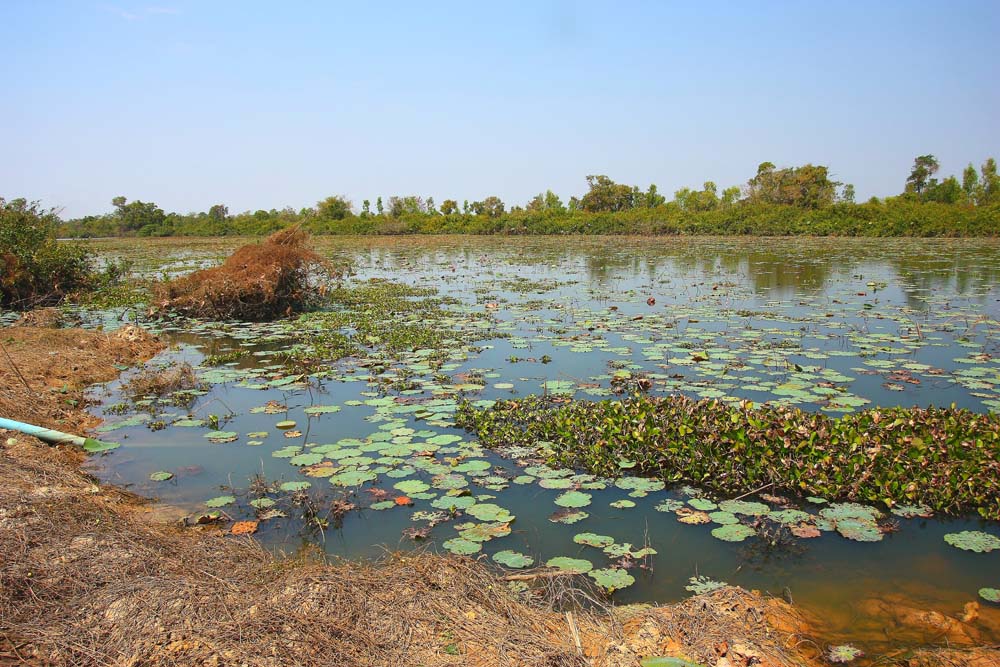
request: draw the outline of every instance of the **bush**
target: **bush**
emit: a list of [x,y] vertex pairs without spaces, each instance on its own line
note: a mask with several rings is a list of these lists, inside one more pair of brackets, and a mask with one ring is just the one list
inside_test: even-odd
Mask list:
[[330,268],[327,262],[309,248],[307,233],[296,227],[274,233],[262,242],[242,246],[219,267],[197,271],[187,276],[160,283],[154,287],[155,309],[201,318],[268,321],[303,310],[320,298],[326,287],[314,285],[314,276],[329,274]]
[[42,209],[38,203],[20,199],[7,201],[0,196],[0,306],[22,310],[58,303],[70,292],[87,285],[92,276],[91,257],[86,249],[78,245],[58,242],[57,235],[60,221],[54,210]]

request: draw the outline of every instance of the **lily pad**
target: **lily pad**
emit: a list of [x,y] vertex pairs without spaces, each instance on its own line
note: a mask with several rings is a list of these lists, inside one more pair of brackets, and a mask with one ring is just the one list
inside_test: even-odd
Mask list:
[[594,579],[597,584],[601,586],[609,592],[613,592],[627,587],[635,583],[634,577],[625,570],[620,568],[604,568],[602,569],[592,570],[587,574]]
[[236,502],[236,498],[230,494],[213,498],[205,502],[205,506],[213,508],[226,506]]
[[394,488],[405,494],[422,493],[430,489],[430,485],[420,480],[406,480],[393,484]]
[[964,531],[957,533],[951,533],[944,535],[945,542],[957,548],[974,552],[981,553],[989,552],[1000,548],[1000,539],[993,535],[979,531]]
[[546,564],[549,567],[557,568],[561,570],[578,574],[582,574],[588,572],[594,568],[590,561],[583,559],[578,559],[567,557],[556,557],[547,561]]
[[1000,603],[1000,589],[992,588],[982,588],[977,592],[981,598],[989,602],[996,603]]
[[173,478],[174,476],[173,472],[163,471],[158,471],[153,473],[149,475],[150,480],[155,481],[167,481]]
[[467,514],[483,521],[492,522],[508,522],[513,521],[515,517],[509,513],[507,509],[491,503],[478,503],[465,510]]
[[311,487],[311,483],[307,481],[288,481],[280,484],[279,489],[283,491],[290,492],[302,491]]
[[459,537],[447,540],[442,543],[442,547],[455,554],[462,555],[468,555],[479,552],[482,548],[481,543]]
[[830,662],[837,663],[845,663],[850,662],[863,655],[862,650],[848,644],[830,647],[827,653],[827,657]]
[[591,495],[578,491],[567,491],[556,498],[554,502],[561,507],[574,508],[579,508],[591,505]]
[[613,537],[586,532],[575,535],[572,540],[576,543],[601,548],[608,546],[614,543],[614,539]]
[[712,536],[723,541],[734,542],[740,542],[756,534],[752,527],[741,524],[730,524],[719,526],[711,531]]
[[523,554],[509,550],[504,550],[493,554],[492,559],[496,562],[506,567],[514,569],[518,569],[530,566],[534,563],[534,559]]
[[729,585],[727,583],[713,580],[706,576],[699,576],[691,577],[688,584],[684,589],[699,595],[707,593]]
[[315,406],[311,406],[304,409],[303,412],[308,415],[314,415],[335,413],[341,411],[341,406],[335,405],[319,405]]

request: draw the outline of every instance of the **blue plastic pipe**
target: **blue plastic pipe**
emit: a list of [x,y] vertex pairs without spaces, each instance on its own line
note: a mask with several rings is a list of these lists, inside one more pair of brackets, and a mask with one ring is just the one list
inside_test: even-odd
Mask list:
[[119,443],[110,443],[91,438],[82,437],[65,433],[55,430],[0,417],[0,429],[14,430],[37,438],[51,444],[73,444],[92,452],[109,450],[119,447]]

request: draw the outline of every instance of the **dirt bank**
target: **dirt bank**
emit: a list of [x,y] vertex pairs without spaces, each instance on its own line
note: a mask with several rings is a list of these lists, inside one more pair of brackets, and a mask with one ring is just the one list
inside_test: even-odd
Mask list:
[[[397,554],[380,563],[325,564],[317,553],[303,553],[296,559],[277,560],[250,539],[149,524],[140,498],[96,482],[78,471],[79,454],[48,447],[30,438],[4,433],[0,443],[0,664],[61,665],[236,665],[282,667],[289,665],[636,665],[647,656],[685,656],[709,667],[819,666],[823,645],[812,638],[818,622],[781,601],[729,587],[670,606],[564,612],[583,594],[561,579],[549,580],[547,593],[528,600],[511,591],[490,569],[473,560],[424,554]],[[15,327],[2,330],[2,339],[10,357],[0,398],[1,413],[65,429],[82,427],[90,421],[79,408],[84,384],[113,378],[116,364],[136,363],[154,353],[159,344],[137,329],[121,334]],[[996,666],[996,652],[907,655],[901,664]]]
[[163,348],[163,344],[139,327],[127,326],[112,333],[74,328],[53,328],[48,325],[59,321],[60,315],[57,309],[47,309],[26,314],[18,325],[0,329],[0,416],[69,432],[77,432],[93,425],[97,421],[83,410],[83,392],[89,385],[114,379],[120,372],[120,367],[132,365],[149,359]]

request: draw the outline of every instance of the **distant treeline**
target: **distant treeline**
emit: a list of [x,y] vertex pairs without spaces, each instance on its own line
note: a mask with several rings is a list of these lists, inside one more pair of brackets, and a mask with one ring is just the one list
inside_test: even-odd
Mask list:
[[432,197],[400,196],[363,201],[359,211],[345,196],[329,196],[314,207],[261,210],[232,214],[220,203],[201,213],[166,213],[154,203],[115,198],[113,213],[64,221],[60,232],[66,237],[263,235],[296,224],[315,234],[655,234],[905,236],[1000,236],[1000,178],[994,158],[987,159],[979,171],[971,164],[964,170],[961,182],[954,175],[939,181],[935,176],[939,165],[932,154],[917,157],[901,195],[855,203],[853,185],[831,181],[827,167],[808,164],[780,169],[770,162],[763,163],[745,186],[725,188],[720,194],[715,183],[706,182],[700,190],[681,188],[669,202],[652,184],[647,189],[617,183],[603,175],[587,176],[588,192],[565,203],[550,190],[536,196],[525,205],[509,207],[495,195],[476,202],[447,199],[437,205]]

